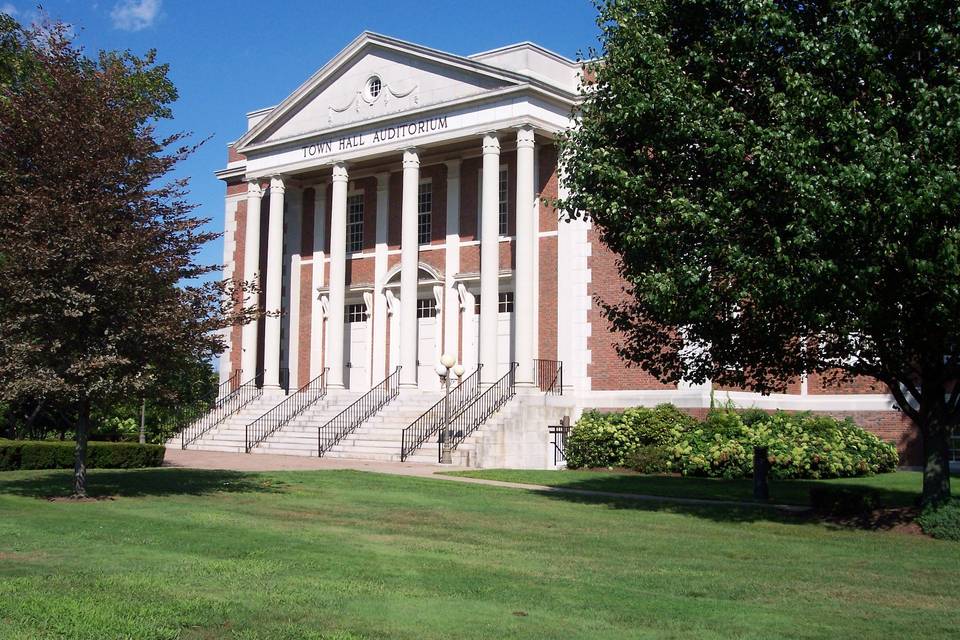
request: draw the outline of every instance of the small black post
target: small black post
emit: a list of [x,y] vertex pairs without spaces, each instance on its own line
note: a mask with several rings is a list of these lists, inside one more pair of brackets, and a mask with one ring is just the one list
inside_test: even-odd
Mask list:
[[753,460],[753,496],[755,500],[762,501],[769,501],[769,491],[768,478],[769,468],[768,451],[767,447],[755,446]]

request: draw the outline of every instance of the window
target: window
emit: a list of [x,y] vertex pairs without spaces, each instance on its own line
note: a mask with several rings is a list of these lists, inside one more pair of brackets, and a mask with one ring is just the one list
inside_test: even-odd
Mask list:
[[347,197],[347,227],[346,231],[347,243],[346,251],[350,252],[356,252],[361,251],[363,243],[363,217],[364,209],[363,194],[358,194]]
[[432,237],[432,183],[427,182],[419,184],[418,197],[418,244],[429,244]]
[[[506,167],[501,167],[498,176],[498,234],[502,236],[508,234],[509,230],[509,226],[508,222],[509,216],[508,210],[509,202],[509,187],[508,172]],[[482,170],[478,173],[478,195],[477,199],[478,203],[477,213],[478,229],[479,229],[478,238],[482,235],[482,209],[483,187],[483,173]]]
[[361,304],[349,304],[345,306],[345,317],[344,319],[346,323],[361,322],[365,321],[365,305]]
[[[514,296],[513,292],[500,292],[498,295],[498,312],[513,312],[514,308]],[[481,299],[480,295],[475,295],[475,313],[479,315],[481,306]]]
[[432,297],[427,299],[417,299],[417,318],[432,318],[437,315],[436,306],[436,300]]
[[499,173],[498,194],[499,226],[499,235],[508,235],[508,174],[506,168],[501,168]]
[[373,76],[368,79],[366,87],[367,97],[371,100],[376,99],[382,91],[382,80],[377,76]]

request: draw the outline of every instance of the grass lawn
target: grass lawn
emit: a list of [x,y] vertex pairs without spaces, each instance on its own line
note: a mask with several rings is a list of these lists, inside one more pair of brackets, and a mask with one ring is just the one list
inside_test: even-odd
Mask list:
[[[752,502],[752,479],[722,479],[639,474],[627,471],[534,470],[488,469],[446,473],[453,475],[502,481],[618,493],[644,494],[671,497],[682,497]],[[885,505],[893,507],[914,505],[922,490],[922,473],[904,471],[867,477],[824,480],[770,480],[771,502],[801,505],[808,505],[810,487],[822,484],[870,487],[879,491]]]
[[116,495],[116,499],[80,503],[42,499],[68,489],[68,471],[0,472],[0,638],[272,639],[437,638],[946,638],[960,630],[960,544],[895,533],[837,529],[754,508],[691,507],[523,491],[434,480],[345,471],[306,471],[262,474],[164,469],[90,472],[92,494]]

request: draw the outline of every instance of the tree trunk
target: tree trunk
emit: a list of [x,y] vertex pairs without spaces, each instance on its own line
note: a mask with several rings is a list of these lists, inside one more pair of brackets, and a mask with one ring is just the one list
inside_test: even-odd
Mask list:
[[763,447],[755,446],[753,460],[754,464],[753,479],[753,496],[755,500],[764,501],[769,501],[769,485],[768,480],[769,468],[768,447]]
[[923,455],[924,459],[923,480],[923,505],[940,503],[950,497],[950,441],[951,425],[947,424],[943,412],[938,410],[942,408],[942,402],[931,408],[927,415],[923,415],[925,407],[921,407],[921,432],[923,439]]
[[76,431],[75,461],[74,478],[74,490],[73,497],[79,498],[83,498],[87,497],[86,488],[86,464],[87,444],[89,427],[90,407],[90,403],[88,399],[84,399],[80,401]]

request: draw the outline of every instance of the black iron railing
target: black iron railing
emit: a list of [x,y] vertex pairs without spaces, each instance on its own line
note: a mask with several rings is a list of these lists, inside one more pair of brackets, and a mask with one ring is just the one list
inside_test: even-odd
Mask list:
[[556,395],[562,395],[563,381],[563,368],[562,361],[542,359],[533,359],[535,383],[539,389],[547,394]]
[[246,426],[245,433],[245,450],[248,454],[251,449],[288,423],[327,394],[326,377],[329,368],[325,368],[321,374],[309,382],[251,423]]
[[213,428],[254,400],[262,396],[262,388],[263,371],[240,385],[239,381],[242,374],[239,370],[236,374],[219,386],[221,390],[233,389],[203,409],[194,409],[191,417],[187,415],[182,416],[181,445],[183,449]]
[[399,372],[402,367],[398,366],[394,372],[324,425],[318,428],[318,456],[321,456],[343,438],[353,432],[364,422],[397,396],[399,392]]
[[565,451],[567,439],[571,429],[570,420],[569,416],[564,416],[560,425],[549,425],[549,433],[553,438],[551,442],[553,449],[554,466],[566,461]]
[[[402,431],[401,462],[422,446],[424,442],[439,431],[443,425],[444,415],[444,405],[445,397],[441,399],[423,414],[413,423]],[[483,365],[479,365],[471,375],[463,379],[449,394],[449,410],[451,416],[469,404],[477,395],[480,389],[480,372]]]
[[494,413],[515,396],[516,391],[515,380],[515,374],[518,364],[515,362],[510,365],[508,372],[485,390],[471,402],[456,413],[451,411],[452,416],[446,438],[441,437],[438,446],[438,461],[442,456],[443,440],[449,439],[450,448],[454,449],[476,430]]

